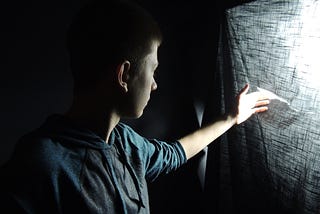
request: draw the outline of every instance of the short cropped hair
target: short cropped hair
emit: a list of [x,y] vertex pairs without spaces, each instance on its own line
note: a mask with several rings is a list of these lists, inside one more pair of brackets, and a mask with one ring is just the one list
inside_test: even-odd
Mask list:
[[82,8],[73,21],[70,26],[67,33],[67,48],[70,60],[70,65],[74,81],[75,89],[84,89],[93,85],[100,76],[109,69],[113,68],[124,60],[128,60],[131,64],[131,69],[135,69],[139,67],[140,62],[151,50],[151,44],[155,41],[161,43],[162,39],[162,35],[159,26],[150,14],[144,9],[135,3],[125,0],[97,0],[89,4]]

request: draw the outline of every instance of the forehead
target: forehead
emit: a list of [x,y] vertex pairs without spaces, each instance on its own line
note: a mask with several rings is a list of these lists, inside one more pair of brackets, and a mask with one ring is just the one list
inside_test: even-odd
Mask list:
[[153,42],[151,47],[151,51],[146,57],[147,61],[148,61],[153,64],[157,65],[158,63],[158,58],[157,54],[159,45],[159,43],[155,42]]

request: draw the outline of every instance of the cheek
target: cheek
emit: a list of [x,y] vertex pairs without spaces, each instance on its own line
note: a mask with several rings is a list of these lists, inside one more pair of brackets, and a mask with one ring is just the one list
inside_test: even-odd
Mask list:
[[153,77],[147,76],[140,82],[141,86],[141,91],[142,89],[144,93],[148,93],[153,84],[154,80],[153,82]]

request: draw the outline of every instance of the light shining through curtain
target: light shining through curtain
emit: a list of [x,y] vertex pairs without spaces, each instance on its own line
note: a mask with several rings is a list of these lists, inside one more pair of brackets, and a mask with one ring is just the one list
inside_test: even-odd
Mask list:
[[320,1],[312,0],[258,0],[229,9],[225,11],[225,19],[222,23],[218,59],[217,88],[221,93],[221,99],[223,104],[221,108],[222,113],[232,106],[233,98],[245,83],[250,83],[251,91],[262,90],[273,94],[276,99],[272,100],[269,112],[254,116],[242,125],[233,128],[221,139],[220,178],[219,207],[220,213],[304,213],[313,214],[320,213]]

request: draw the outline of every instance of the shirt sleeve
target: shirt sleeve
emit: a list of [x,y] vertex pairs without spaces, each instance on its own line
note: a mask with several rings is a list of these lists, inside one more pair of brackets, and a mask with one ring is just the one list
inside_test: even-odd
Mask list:
[[161,174],[166,174],[178,168],[182,165],[187,162],[187,160],[185,152],[179,141],[166,142],[154,139],[148,139],[141,136],[128,126],[122,123],[118,124],[124,131],[122,134],[125,140],[122,142],[127,142],[131,145],[125,148],[125,150],[132,155],[136,153],[135,157],[139,157],[145,171],[145,178],[149,181],[153,181]]
[[161,174],[166,174],[172,171],[177,169],[187,161],[186,155],[179,141],[170,142],[166,142],[153,139],[149,141],[150,146],[148,150],[148,156],[146,162],[146,179],[149,181],[153,181]]

